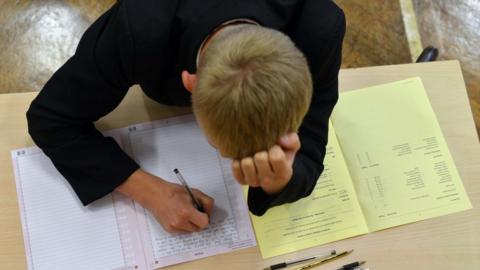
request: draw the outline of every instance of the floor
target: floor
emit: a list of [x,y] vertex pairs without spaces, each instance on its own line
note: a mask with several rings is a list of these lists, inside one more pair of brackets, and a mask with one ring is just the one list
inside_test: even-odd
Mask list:
[[477,134],[480,134],[480,0],[439,0],[435,1],[413,0],[414,3],[418,25],[422,41],[425,46],[429,45],[433,45],[439,49],[439,59],[458,59],[461,63],[462,69],[468,92],[472,111],[476,124],[477,130]]
[[73,54],[81,36],[87,27],[99,16],[112,5],[115,1],[46,0],[39,1],[17,0],[0,0],[0,93],[38,91],[58,68]]
[[410,53],[405,31],[403,26],[402,15],[398,1],[386,0],[336,0],[335,2],[344,10],[347,21],[347,27],[343,50],[343,66],[344,68],[407,63],[411,62]]
[[[418,56],[418,50],[412,49],[412,40],[407,35],[404,24],[405,18],[413,18],[417,25],[406,29],[419,35],[424,46],[432,45],[440,49],[440,59],[457,59],[461,61],[472,108],[478,131],[480,131],[480,50],[478,46],[480,39],[480,0],[439,0],[435,1],[413,0],[334,0],[344,10],[347,18],[347,30],[344,44],[343,63],[344,68],[391,64],[408,63]],[[39,1],[17,0],[0,0],[0,93],[38,91],[55,71],[74,51],[81,35],[92,22],[115,2],[114,0],[93,1],[89,0],[45,0]],[[409,3],[414,11],[402,9],[401,4]]]

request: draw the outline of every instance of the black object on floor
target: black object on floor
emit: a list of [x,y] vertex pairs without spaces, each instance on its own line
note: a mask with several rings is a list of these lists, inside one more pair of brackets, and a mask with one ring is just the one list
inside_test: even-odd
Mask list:
[[417,59],[416,61],[417,63],[422,62],[426,62],[435,61],[438,56],[438,49],[432,46],[429,46],[425,48]]

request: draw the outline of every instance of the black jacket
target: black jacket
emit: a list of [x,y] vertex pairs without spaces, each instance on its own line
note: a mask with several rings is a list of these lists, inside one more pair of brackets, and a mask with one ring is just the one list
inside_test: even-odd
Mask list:
[[183,88],[180,75],[182,70],[196,71],[195,58],[199,47],[209,32],[222,23],[235,18],[249,18],[266,27],[277,29],[288,35],[303,52],[308,60],[314,82],[314,92],[310,109],[301,126],[299,133],[302,146],[295,158],[293,178],[282,192],[273,196],[266,195],[261,188],[250,188],[248,198],[249,209],[253,214],[262,215],[269,207],[297,200],[310,194],[323,168],[329,116],[338,98],[338,75],[341,59],[341,47],[345,29],[344,13],[331,0],[168,0],[124,0],[118,2],[95,22],[84,34],[74,55],[55,73],[32,103],[27,113],[29,131],[34,141],[53,162],[58,171],[68,180],[80,199],[85,205],[111,192],[140,166],[122,151],[112,138],[104,137],[92,123],[112,111],[122,100],[130,86],[138,84],[149,97],[163,104],[191,106],[190,92]]

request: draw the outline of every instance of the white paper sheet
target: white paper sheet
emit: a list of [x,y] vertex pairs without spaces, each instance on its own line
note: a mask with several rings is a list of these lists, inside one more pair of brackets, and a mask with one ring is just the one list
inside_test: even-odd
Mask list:
[[50,160],[37,148],[15,150],[12,154],[16,176],[17,186],[28,263],[29,269],[35,270],[70,269],[118,269],[125,267],[125,261],[111,195],[106,196],[85,208],[78,199],[67,182],[54,167]]
[[220,157],[217,152],[207,141],[191,115],[133,127],[129,128],[128,143],[131,147],[131,154],[143,169],[168,181],[174,182],[179,184],[173,171],[174,168],[178,168],[192,188],[196,188],[215,199],[215,203],[208,229],[197,233],[178,235],[169,234],[163,229],[149,212],[139,207],[139,211],[143,213],[143,217],[148,228],[148,235],[144,235],[144,242],[149,242],[152,252],[152,258],[146,260],[151,267],[155,267],[173,264],[229,251],[238,247],[249,246],[254,246],[255,242],[241,188],[232,178],[230,165],[231,161]]

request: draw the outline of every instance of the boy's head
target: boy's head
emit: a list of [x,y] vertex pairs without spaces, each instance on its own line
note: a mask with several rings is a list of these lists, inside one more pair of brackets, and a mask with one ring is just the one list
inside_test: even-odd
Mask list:
[[231,158],[242,158],[270,148],[285,134],[297,131],[308,109],[312,93],[312,80],[306,59],[300,51],[289,38],[281,32],[263,27],[250,25],[232,26],[214,37],[205,49],[199,64],[196,81],[192,94],[193,110],[200,125],[210,142],[215,145],[222,155]]

